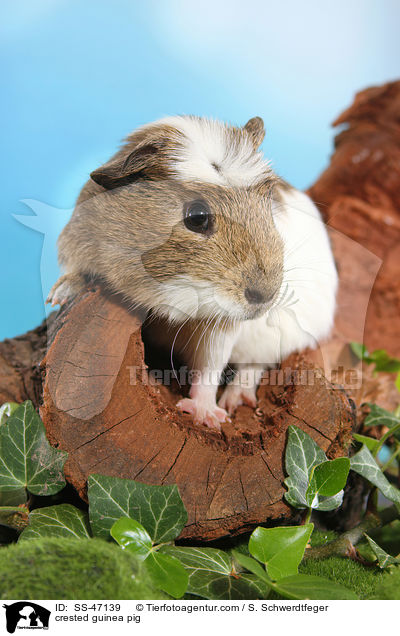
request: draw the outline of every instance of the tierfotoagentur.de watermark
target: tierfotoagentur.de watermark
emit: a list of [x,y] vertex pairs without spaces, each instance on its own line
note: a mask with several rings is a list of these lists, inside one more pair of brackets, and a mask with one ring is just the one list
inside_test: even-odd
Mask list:
[[346,368],[342,366],[330,370],[330,373],[324,375],[320,369],[316,368],[301,369],[287,367],[264,370],[260,380],[256,370],[252,369],[241,370],[240,375],[235,369],[227,368],[222,374],[210,369],[208,373],[195,369],[189,369],[187,365],[176,368],[148,369],[146,365],[128,365],[127,370],[129,374],[129,384],[133,386],[143,384],[171,386],[176,383],[181,387],[196,385],[200,383],[210,386],[217,386],[221,384],[234,383],[244,388],[256,385],[263,386],[313,386],[324,378],[328,379],[332,384],[349,389],[360,387],[360,370]]

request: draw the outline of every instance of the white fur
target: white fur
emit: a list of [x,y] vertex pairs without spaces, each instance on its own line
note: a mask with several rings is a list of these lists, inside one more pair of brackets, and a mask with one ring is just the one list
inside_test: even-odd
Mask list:
[[246,313],[243,306],[233,301],[227,296],[220,293],[214,289],[210,282],[198,280],[186,275],[178,275],[168,280],[168,282],[159,284],[158,301],[160,305],[165,306],[165,311],[158,307],[158,314],[163,315],[170,320],[179,322],[187,318],[196,319],[209,319],[211,316],[216,315],[234,320],[246,320]]
[[[163,285],[162,293],[167,302],[166,317],[179,322],[190,316],[206,319],[216,311],[221,315],[221,310],[234,320],[236,327],[211,329],[210,339],[195,333],[185,352],[192,366],[200,371],[200,384],[191,388],[190,397],[180,401],[177,408],[191,413],[195,420],[218,427],[226,412],[216,406],[215,399],[218,383],[215,379],[215,373],[219,376],[228,362],[238,365],[238,373],[234,382],[227,386],[218,404],[231,413],[241,403],[256,405],[256,389],[263,369],[277,364],[291,353],[308,347],[315,348],[321,340],[328,336],[333,325],[337,284],[337,273],[326,228],[317,209],[308,196],[299,191],[282,189],[273,205],[273,218],[284,244],[284,280],[276,304],[259,319],[243,320],[242,309],[230,300],[221,296],[208,283],[191,280],[184,276],[178,276]],[[218,121],[188,117],[168,117],[156,123],[174,127],[183,134],[183,149],[170,161],[178,179],[235,187],[249,187],[272,173],[269,163],[265,161],[261,153],[254,150],[251,139],[245,135],[236,135],[233,140],[226,125]]]
[[[228,329],[211,329],[210,338],[203,337],[203,332],[190,339],[185,351],[192,367],[200,371],[199,386],[192,387],[190,397],[178,403],[178,408],[191,413],[195,420],[218,427],[223,415],[221,407],[232,413],[239,404],[256,405],[256,391],[263,369],[275,365],[291,353],[308,347],[315,348],[323,338],[328,336],[333,324],[338,277],[326,229],[317,209],[306,194],[293,190],[280,192],[280,202],[273,204],[274,221],[284,243],[284,279],[276,304],[265,314],[258,319],[237,321]],[[180,281],[177,277],[169,288],[169,298],[182,306],[186,303],[186,310],[197,308],[199,318],[203,310],[208,315],[214,311],[214,304],[223,301],[207,282],[202,284],[186,279]],[[239,371],[234,381],[226,387],[217,407],[215,401],[219,376],[228,362],[238,365]]]
[[[293,189],[282,189],[273,205],[273,218],[284,244],[284,280],[275,306],[258,319],[244,320],[243,309],[221,295],[207,283],[191,280],[183,276],[176,277],[162,287],[168,306],[165,316],[178,322],[189,316],[206,319],[214,313],[224,313],[236,322],[233,330],[211,330],[210,342],[205,336],[196,348],[196,362],[200,364],[201,377],[207,376],[206,367],[220,374],[228,362],[238,365],[239,369],[236,382],[226,388],[219,404],[231,412],[239,403],[252,403],[255,399],[255,390],[263,369],[277,364],[291,353],[308,347],[315,348],[321,340],[328,336],[333,325],[337,284],[337,273],[326,228],[317,209],[308,196]],[[226,125],[218,121],[188,117],[168,117],[156,123],[173,127],[183,134],[183,148],[171,162],[178,179],[235,187],[251,186],[273,172],[260,152],[254,151],[251,139],[245,135],[231,136]],[[197,412],[200,407],[198,390],[193,390],[187,407]],[[216,395],[216,383],[207,393],[208,398]]]
[[[250,136],[243,134],[242,136],[236,135],[234,144],[227,125],[216,120],[183,116],[173,116],[159,120],[156,124],[174,127],[184,135],[183,139],[184,149],[179,151],[179,157],[171,162],[172,166],[178,177],[184,180],[204,182],[220,185],[241,186],[249,186],[253,185],[272,172],[270,166],[264,158],[261,152],[255,152]],[[213,162],[219,166],[219,170],[212,166]]]
[[[315,346],[328,335],[333,325],[337,284],[337,274],[326,229],[317,209],[308,196],[294,189],[283,189],[279,194],[279,201],[273,202],[273,215],[276,226],[283,239],[285,248],[284,261],[284,280],[277,305],[259,319],[243,321],[229,361],[233,363],[274,365],[293,351]],[[250,137],[236,135],[234,144],[225,123],[214,120],[178,116],[164,118],[156,124],[172,126],[184,134],[184,151],[173,164],[179,178],[223,185],[238,186],[248,186],[264,178],[271,169],[260,152],[255,152]],[[179,320],[179,312],[200,318],[210,316],[215,309],[224,311],[234,319],[243,319],[243,310],[227,298],[222,297],[206,283],[190,280],[183,276],[171,280],[163,289],[169,305],[177,309],[169,314]],[[221,168],[219,172],[212,166],[214,162]]]
[[295,190],[281,192],[283,202],[273,204],[273,214],[276,226],[282,237],[285,245],[284,266],[284,280],[277,305],[262,317],[242,323],[239,336],[233,348],[230,359],[231,363],[273,365],[294,351],[309,347],[314,348],[323,339],[328,336],[334,322],[335,302],[337,286],[337,273],[326,229],[317,209],[307,195]]

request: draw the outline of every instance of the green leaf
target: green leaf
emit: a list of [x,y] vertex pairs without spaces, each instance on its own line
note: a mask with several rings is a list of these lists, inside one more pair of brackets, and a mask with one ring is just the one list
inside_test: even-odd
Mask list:
[[51,495],[60,491],[65,485],[65,480],[63,474],[63,467],[67,457],[67,453],[51,447],[46,437],[44,426],[30,401],[27,401],[17,407],[0,427],[0,491],[20,490],[24,487],[33,494],[42,495]]
[[371,353],[368,352],[363,344],[352,342],[350,345],[352,351],[359,359],[364,361],[368,364],[375,364],[374,372],[400,373],[400,359],[390,356],[386,350],[381,349],[375,350]]
[[365,533],[364,534],[369,544],[372,551],[377,558],[378,564],[381,569],[384,569],[391,565],[396,565],[400,564],[400,559],[394,557],[389,554],[384,550],[370,537]]
[[321,511],[329,511],[336,510],[342,504],[344,492],[342,491],[331,497],[327,497],[317,496],[313,499],[313,503],[310,507],[313,509]]
[[378,440],[374,438],[359,434],[355,433],[353,433],[353,438],[357,441],[361,443],[366,445],[369,450],[374,452],[379,445],[379,440]]
[[29,514],[29,526],[21,533],[19,541],[44,537],[90,538],[91,534],[87,514],[75,507],[69,504],[61,504],[48,507],[40,508],[33,511]]
[[[301,574],[297,574],[292,576],[283,578],[276,582],[272,582],[267,578],[264,583],[284,598],[300,600],[305,599],[315,600],[344,599],[355,599],[357,598],[352,591],[327,579],[321,577]],[[234,555],[240,563],[244,567],[257,574],[262,578],[265,572],[258,562],[253,559],[235,551]]]
[[[188,573],[189,577],[187,592],[200,597],[213,600],[230,599],[241,599],[245,600],[267,598],[270,586],[256,576],[250,574],[237,572],[232,559],[228,553],[212,548],[193,548],[170,546],[161,547],[162,552],[177,557]],[[258,562],[254,562],[266,576],[265,572]]]
[[374,350],[369,356],[370,361],[375,364],[375,371],[378,372],[399,373],[400,369],[400,360],[391,356],[384,350]]
[[400,372],[398,373],[397,374],[395,382],[395,385],[398,391],[400,392]]
[[19,405],[17,403],[13,402],[5,402],[0,408],[0,426],[5,423],[10,415],[17,409]]
[[278,580],[292,575],[297,574],[299,565],[303,557],[306,546],[310,538],[313,528],[313,524],[306,524],[302,526],[267,528],[259,527],[255,529],[250,538],[249,543],[249,551],[255,558],[264,563],[269,576],[273,580]]
[[28,498],[27,493],[25,488],[21,488],[17,490],[0,492],[0,506],[15,506],[26,503]]
[[373,403],[367,403],[368,407],[370,408],[370,412],[366,418],[365,417],[364,426],[386,426],[389,428],[396,426],[400,422],[400,418],[393,413]]
[[144,562],[147,569],[155,586],[166,592],[175,598],[181,598],[186,591],[188,583],[188,573],[178,559],[168,554],[164,554],[153,550],[149,555]]
[[359,343],[355,342],[350,342],[350,347],[353,353],[361,360],[367,360],[369,356],[369,354],[364,344]]
[[152,542],[151,538],[143,526],[138,522],[127,517],[123,517],[115,522],[110,531],[112,536],[115,540],[122,548],[127,549],[135,554],[140,560],[144,560],[150,553],[152,549]]
[[400,503],[400,491],[390,484],[376,462],[374,458],[366,446],[363,446],[350,460],[350,468],[354,471],[362,476],[369,481],[375,486],[390,500],[396,503]]
[[286,471],[289,476],[284,482],[289,491],[285,493],[285,497],[289,504],[297,508],[308,508],[309,506],[306,496],[311,470],[317,465],[326,461],[326,455],[319,447],[309,435],[296,426],[292,425],[288,427],[288,439],[285,456],[285,461]]
[[344,456],[336,459],[319,464],[313,469],[309,484],[309,490],[316,494],[330,497],[337,494],[346,484],[348,475],[350,468],[350,460]]
[[89,514],[94,536],[108,539],[110,530],[115,521],[124,516],[137,520],[147,530],[154,544],[174,540],[181,532],[187,521],[187,513],[180,496],[176,485],[166,486],[160,486],[148,485],[128,479],[92,474],[88,480]]
[[268,598],[270,591],[269,586],[257,577],[251,574],[245,573],[240,573],[235,576],[233,575],[227,576],[213,577],[213,580],[209,582],[208,589],[208,594],[204,597],[214,600],[242,600],[263,599]]
[[343,497],[343,489],[346,483],[350,467],[350,459],[343,457],[330,461],[324,462],[314,467],[311,472],[309,480],[309,484],[306,493],[306,500],[311,508],[325,511],[335,509],[341,504]]
[[276,585],[276,591],[283,596],[290,599],[307,600],[355,600],[358,598],[353,591],[347,588],[325,578],[311,575],[301,574],[281,579]]
[[[325,454],[309,435],[296,426],[290,425],[285,456],[286,471],[289,476],[284,482],[288,489],[284,496],[289,504],[297,508],[311,508],[325,511],[335,509],[341,505],[343,497],[343,490],[332,496],[325,496],[316,491],[313,496],[312,488],[316,486],[316,481],[310,486],[310,480],[313,476],[314,469],[319,465],[324,464],[323,468],[317,470],[317,479],[321,470],[321,485],[326,477],[327,471],[330,476],[329,483],[336,481],[334,475],[338,475],[337,481],[342,479],[346,469],[346,458],[338,458],[343,461],[334,460],[328,462]],[[332,468],[328,467],[333,464]]]
[[[372,403],[368,403],[370,411],[364,422],[364,426],[368,427],[377,426],[385,426],[391,429],[396,426],[400,424],[400,418],[393,413],[377,405]],[[400,434],[398,431],[394,433],[394,436],[400,439]]]
[[261,566],[259,562],[253,558],[233,549],[232,553],[234,557],[238,562],[241,566],[245,568],[254,574],[259,578],[264,581],[267,585],[273,589],[274,585],[272,581],[268,575],[265,569]]
[[211,572],[217,574],[230,575],[232,568],[232,561],[230,555],[226,552],[222,550],[211,548],[179,547],[174,546],[166,546],[162,548],[162,552],[172,555],[179,559],[188,570],[192,570],[191,575],[195,572],[201,573],[205,572],[207,573]]

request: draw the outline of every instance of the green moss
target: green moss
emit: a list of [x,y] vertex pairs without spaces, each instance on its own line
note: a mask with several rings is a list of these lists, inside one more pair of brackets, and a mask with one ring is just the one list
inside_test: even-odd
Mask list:
[[300,573],[324,577],[353,590],[361,600],[370,598],[374,595],[376,587],[386,575],[384,572],[373,566],[371,567],[365,566],[348,558],[336,557],[320,560],[308,560],[300,565],[299,570]]
[[396,568],[390,568],[389,572],[382,578],[379,584],[376,588],[373,596],[372,597],[373,599],[384,600],[400,600],[400,569],[397,565]]
[[[338,557],[329,557],[331,558],[320,560],[307,560],[300,565],[299,570],[300,573],[324,577],[355,591],[355,592],[360,599],[365,599],[372,598],[375,593],[377,587],[388,575],[377,567],[373,566],[365,566],[348,558]],[[331,531],[314,531],[311,540],[312,546],[319,546],[335,539],[338,535]]]
[[96,539],[70,539],[46,538],[27,541],[0,548],[0,599],[73,599],[91,600],[126,599],[158,599],[165,598],[163,592],[154,589],[145,570],[133,555],[115,545]]

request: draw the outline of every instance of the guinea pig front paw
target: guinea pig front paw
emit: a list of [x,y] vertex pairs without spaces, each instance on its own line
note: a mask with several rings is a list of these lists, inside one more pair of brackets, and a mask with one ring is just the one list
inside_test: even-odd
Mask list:
[[241,405],[246,405],[256,409],[257,403],[256,390],[256,386],[248,387],[244,387],[233,383],[227,385],[218,403],[219,406],[227,411],[229,415],[233,414],[237,407]]
[[66,304],[70,300],[79,294],[85,286],[85,282],[83,278],[80,274],[67,274],[60,277],[53,286],[50,291],[46,300],[46,303],[51,303],[51,306],[62,305]]
[[177,407],[181,412],[188,413],[192,416],[194,423],[199,425],[203,424],[212,429],[220,431],[221,429],[221,423],[225,421],[228,417],[228,414],[226,410],[215,405],[205,405],[199,400],[195,398],[184,398],[176,404]]

